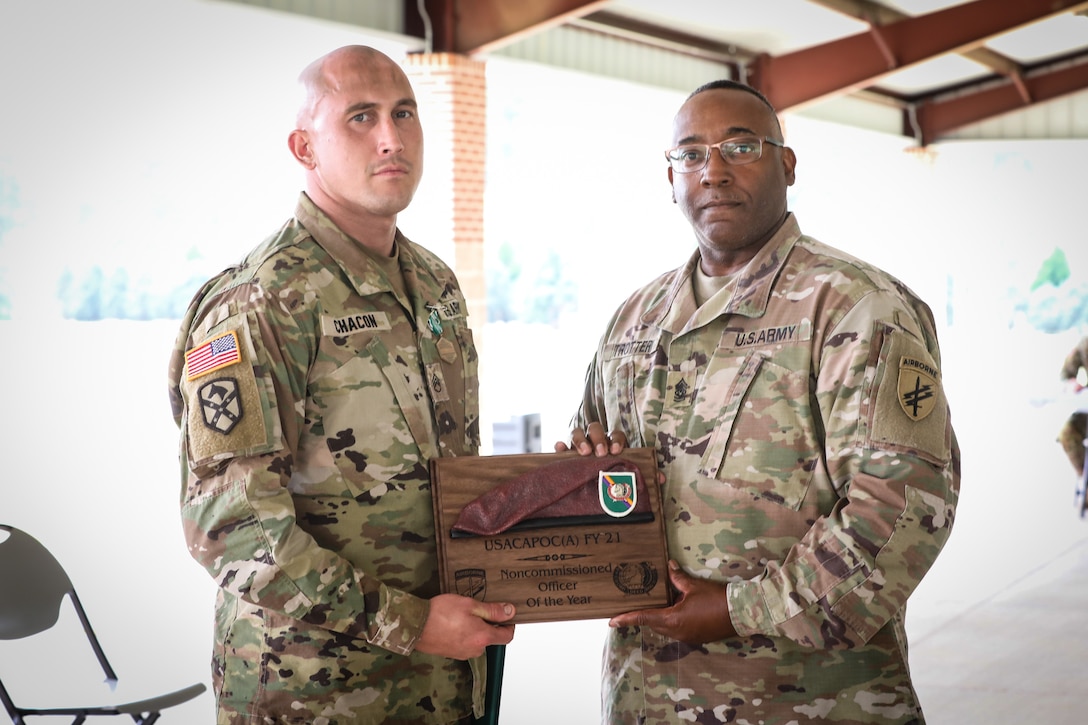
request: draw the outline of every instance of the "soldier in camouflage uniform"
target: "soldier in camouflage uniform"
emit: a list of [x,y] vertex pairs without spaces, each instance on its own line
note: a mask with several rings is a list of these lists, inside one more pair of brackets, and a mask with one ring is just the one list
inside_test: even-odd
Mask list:
[[476,351],[466,320],[466,304],[454,274],[442,261],[401,234],[395,220],[414,195],[422,169],[422,134],[412,89],[400,66],[374,49],[349,45],[314,62],[299,78],[306,96],[288,146],[305,171],[306,187],[292,219],[238,264],[208,282],[196,296],[180,329],[170,367],[171,403],[181,431],[182,517],[190,552],[218,582],[213,675],[219,723],[467,723],[482,709],[485,646],[511,641],[513,607],[439,592],[428,462],[432,457],[475,454],[479,443]]
[[679,596],[672,607],[633,612],[613,618],[604,660],[602,704],[606,723],[922,723],[924,718],[909,675],[904,622],[907,599],[936,558],[952,528],[959,484],[959,454],[942,388],[938,345],[930,309],[900,282],[878,269],[804,235],[786,203],[786,188],[794,182],[796,156],[784,145],[775,112],[765,98],[747,86],[719,80],[692,93],[675,118],[669,175],[675,201],[692,224],[699,247],[685,266],[662,275],[630,296],[609,322],[591,365],[570,445],[589,455],[582,430],[599,423],[624,445],[655,446],[665,481],[663,491],[671,582]]
[[[1059,432],[1058,440],[1078,475],[1083,476],[1085,461],[1085,452],[1084,441],[1088,434],[1088,414],[1078,412],[1069,416]],[[1061,369],[1061,380],[1069,385],[1074,393],[1080,393],[1085,387],[1078,381],[1078,375],[1088,367],[1088,337],[1084,337],[1068,354]]]

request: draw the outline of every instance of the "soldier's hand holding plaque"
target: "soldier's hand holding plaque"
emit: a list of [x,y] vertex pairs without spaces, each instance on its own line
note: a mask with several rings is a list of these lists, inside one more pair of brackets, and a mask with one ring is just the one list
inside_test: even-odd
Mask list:
[[661,497],[653,448],[634,448],[606,457],[582,456],[572,452],[441,458],[431,460],[431,475],[442,590],[486,601],[510,601],[518,608],[514,622],[529,622],[605,618],[628,611],[669,605],[670,599]]

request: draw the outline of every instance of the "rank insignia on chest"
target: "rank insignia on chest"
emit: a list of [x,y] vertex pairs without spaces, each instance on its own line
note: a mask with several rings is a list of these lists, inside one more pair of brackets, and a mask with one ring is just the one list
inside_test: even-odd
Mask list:
[[599,500],[603,511],[612,517],[625,517],[633,511],[637,503],[637,491],[635,474],[630,472],[613,472],[599,471],[598,490]]
[[915,421],[921,421],[933,411],[937,401],[939,371],[924,362],[904,355],[900,360],[898,382],[898,399],[901,407],[908,417]]
[[677,383],[674,389],[673,399],[675,403],[683,403],[687,399],[690,389],[687,383],[684,379],[680,379]]

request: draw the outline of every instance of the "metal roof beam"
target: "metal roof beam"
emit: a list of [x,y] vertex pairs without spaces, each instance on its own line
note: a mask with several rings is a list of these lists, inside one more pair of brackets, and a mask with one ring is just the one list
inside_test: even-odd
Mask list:
[[[808,0],[815,4],[876,26],[883,26],[913,17],[905,13],[872,0]],[[961,55],[1004,75],[1011,75],[1020,72],[1021,68],[1017,62],[986,47],[980,47],[966,50]]]
[[980,87],[976,90],[942,98],[931,97],[904,111],[904,134],[915,138],[921,146],[927,145],[956,129],[1006,113],[1044,102],[1088,88],[1088,52],[1074,58],[1074,63],[1065,58],[1062,63],[1039,67],[1014,79],[1005,79]]
[[961,53],[976,49],[992,38],[1023,26],[1068,12],[1077,12],[1088,8],[1088,0],[1020,0],[1014,3],[1006,0],[975,0],[924,15],[900,20],[845,38],[779,56],[759,55],[749,67],[748,82],[762,91],[779,110],[795,109],[833,95],[840,95],[872,85],[889,74],[948,53]]
[[480,53],[511,43],[527,34],[560,24],[571,18],[586,15],[607,4],[609,0],[534,0],[530,2],[510,2],[506,0],[424,0],[425,16],[420,13],[417,0],[403,0],[406,33],[430,40],[429,51],[468,54]]
[[639,20],[608,11],[598,11],[567,22],[570,26],[625,39],[677,53],[722,63],[736,70],[739,62],[749,61],[757,56],[755,52],[732,43],[721,42],[701,36],[670,29],[653,23]]

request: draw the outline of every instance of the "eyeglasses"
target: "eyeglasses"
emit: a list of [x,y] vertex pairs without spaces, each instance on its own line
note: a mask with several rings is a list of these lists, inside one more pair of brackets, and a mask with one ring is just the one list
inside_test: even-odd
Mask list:
[[762,157],[763,142],[779,147],[784,147],[784,144],[769,138],[751,136],[728,139],[712,145],[702,144],[692,144],[680,146],[666,151],[665,154],[673,170],[680,173],[688,173],[700,171],[706,166],[710,157],[711,149],[717,148],[725,162],[732,165],[743,165],[753,163]]

